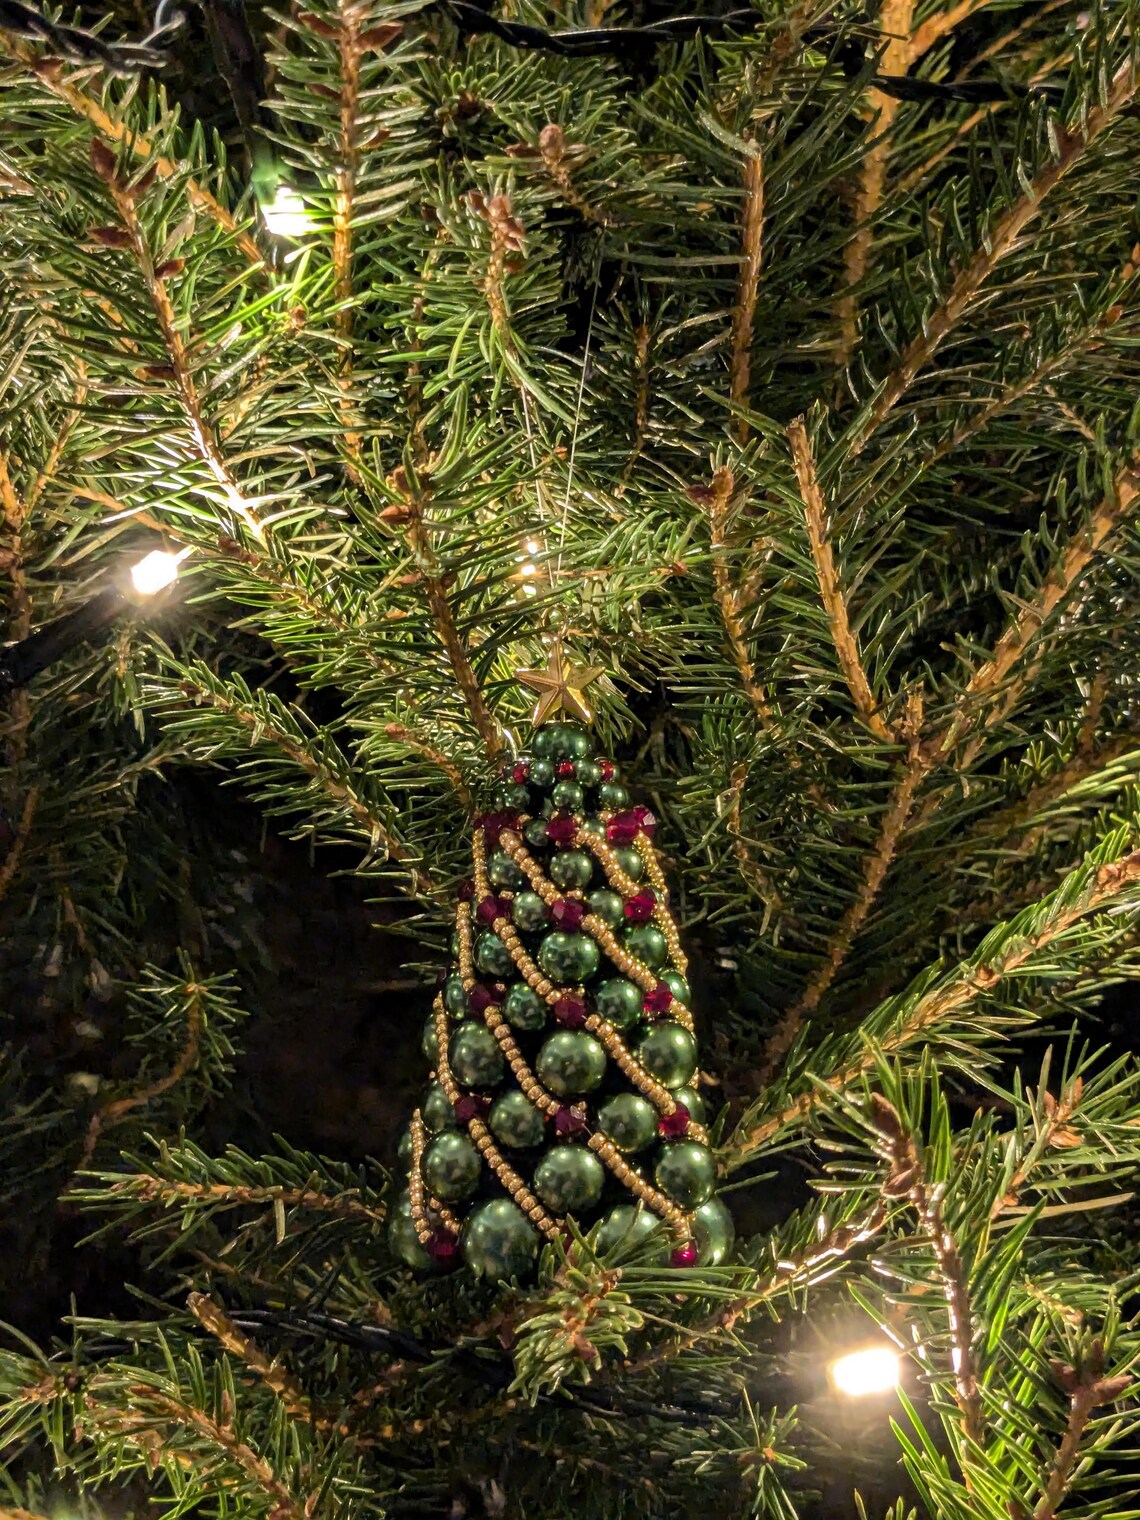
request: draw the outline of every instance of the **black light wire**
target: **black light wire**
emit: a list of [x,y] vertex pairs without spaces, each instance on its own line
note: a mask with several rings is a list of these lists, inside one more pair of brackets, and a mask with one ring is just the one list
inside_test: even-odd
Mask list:
[[[436,7],[466,33],[490,35],[523,51],[543,51],[562,57],[607,56],[633,64],[640,63],[648,49],[689,40],[698,35],[745,34],[762,20],[752,8],[735,8],[717,15],[682,15],[631,27],[582,28],[552,31],[522,22],[500,19],[478,0],[430,0],[424,11]],[[159,0],[150,32],[138,41],[108,42],[88,29],[50,21],[35,7],[20,0],[0,0],[0,26],[25,38],[48,41],[64,58],[81,63],[97,63],[117,75],[132,75],[167,63],[173,38],[186,19],[173,0]],[[866,85],[898,100],[993,104],[1035,97],[1057,101],[1063,98],[1063,85],[1043,82],[1030,87],[1000,80],[947,82],[876,72],[867,77]],[[223,22],[229,34],[224,43],[236,75],[251,71],[244,40],[250,34],[244,15],[244,0],[200,0],[209,20]],[[867,67],[862,44],[852,39],[841,48],[836,58],[846,78],[858,80]],[[809,44],[815,35],[809,30],[802,39]],[[234,38],[243,40],[235,50]]]

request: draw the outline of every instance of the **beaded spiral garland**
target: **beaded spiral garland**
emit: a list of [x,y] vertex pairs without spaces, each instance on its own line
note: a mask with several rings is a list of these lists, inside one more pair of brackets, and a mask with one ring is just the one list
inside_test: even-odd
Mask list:
[[400,1148],[409,1183],[392,1211],[389,1239],[398,1257],[418,1271],[465,1263],[481,1276],[504,1279],[527,1274],[544,1239],[557,1239],[571,1214],[583,1230],[601,1221],[595,1245],[603,1253],[625,1240],[656,1239],[659,1258],[677,1267],[717,1264],[732,1248],[732,1218],[715,1192],[716,1168],[706,1135],[684,953],[668,907],[667,888],[652,841],[656,821],[647,808],[632,806],[614,763],[594,757],[591,736],[575,724],[539,728],[530,751],[504,766],[494,811],[475,821],[472,880],[460,892],[452,947],[455,960],[425,1026],[423,1048],[435,1070]]

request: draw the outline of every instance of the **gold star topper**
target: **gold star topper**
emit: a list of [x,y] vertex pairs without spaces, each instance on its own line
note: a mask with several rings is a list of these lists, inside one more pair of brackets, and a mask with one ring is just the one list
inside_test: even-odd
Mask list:
[[582,694],[585,688],[603,674],[603,667],[575,666],[566,658],[560,640],[552,646],[546,668],[519,670],[516,678],[540,695],[532,714],[534,725],[540,725],[554,714],[564,712],[586,723],[592,721],[593,711]]

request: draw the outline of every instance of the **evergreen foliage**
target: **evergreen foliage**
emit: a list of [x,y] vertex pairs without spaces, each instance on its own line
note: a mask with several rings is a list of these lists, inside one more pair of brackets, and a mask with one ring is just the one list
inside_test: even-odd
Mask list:
[[[83,1501],[230,1517],[751,1514],[789,1520],[819,1511],[835,1443],[867,1444],[866,1511],[1012,1520],[1135,1515],[1137,1064],[1099,1045],[1094,1015],[1107,990],[1135,979],[1140,885],[1136,735],[1139,259],[1136,5],[922,0],[754,0],[751,24],[586,57],[520,49],[412,0],[312,0],[248,12],[268,91],[260,112],[210,99],[191,17],[169,72],[118,73],[0,24],[0,593],[16,640],[158,545],[188,552],[177,589],[6,700],[0,785],[0,976],[13,1039],[0,1068],[2,1199],[13,1216],[45,1187],[135,1254],[138,1318],[74,1321],[67,1345],[0,1344],[4,1514],[50,1514],[52,1473]],[[292,1149],[213,1152],[196,1128],[240,1045],[243,987],[207,932],[210,844],[164,810],[160,779],[193,768],[241,788],[283,829],[406,903],[418,958],[439,966],[468,827],[503,757],[527,742],[529,695],[515,680],[557,628],[594,665],[598,739],[658,816],[681,932],[698,965],[693,1015],[725,1102],[711,1133],[741,1240],[729,1263],[684,1271],[598,1256],[584,1235],[546,1245],[534,1284],[412,1279],[387,1245],[388,1175]],[[92,1093],[20,1047],[18,1011],[32,984],[53,1008],[114,999],[134,1040],[115,1082]],[[907,1361],[894,1449],[874,1440],[813,1377],[830,1354],[875,1332],[895,1341]],[[566,29],[659,20],[653,6],[517,2],[506,19]],[[812,1192],[775,1224],[754,1224],[767,1176],[794,1164]],[[304,203],[304,231],[277,237],[261,215],[287,188]],[[102,17],[101,37],[145,32],[126,5]],[[922,87],[992,82],[984,102]]]

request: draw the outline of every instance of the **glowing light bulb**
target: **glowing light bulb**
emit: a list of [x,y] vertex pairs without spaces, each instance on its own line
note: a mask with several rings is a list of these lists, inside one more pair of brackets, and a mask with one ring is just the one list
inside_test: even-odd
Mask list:
[[840,1392],[850,1397],[862,1397],[891,1391],[899,1385],[901,1372],[899,1357],[889,1346],[879,1345],[846,1354],[831,1364],[830,1372],[833,1383]]
[[177,578],[180,561],[188,551],[175,554],[162,550],[155,550],[145,556],[130,568],[131,579],[135,590],[141,596],[148,597],[156,594],[171,584]]
[[532,562],[526,562],[521,565],[519,573],[522,577],[527,578],[534,577],[538,572],[538,566]]
[[267,228],[274,235],[289,238],[303,237],[309,229],[310,223],[309,214],[301,197],[296,190],[286,185],[278,185],[272,199],[261,210]]

